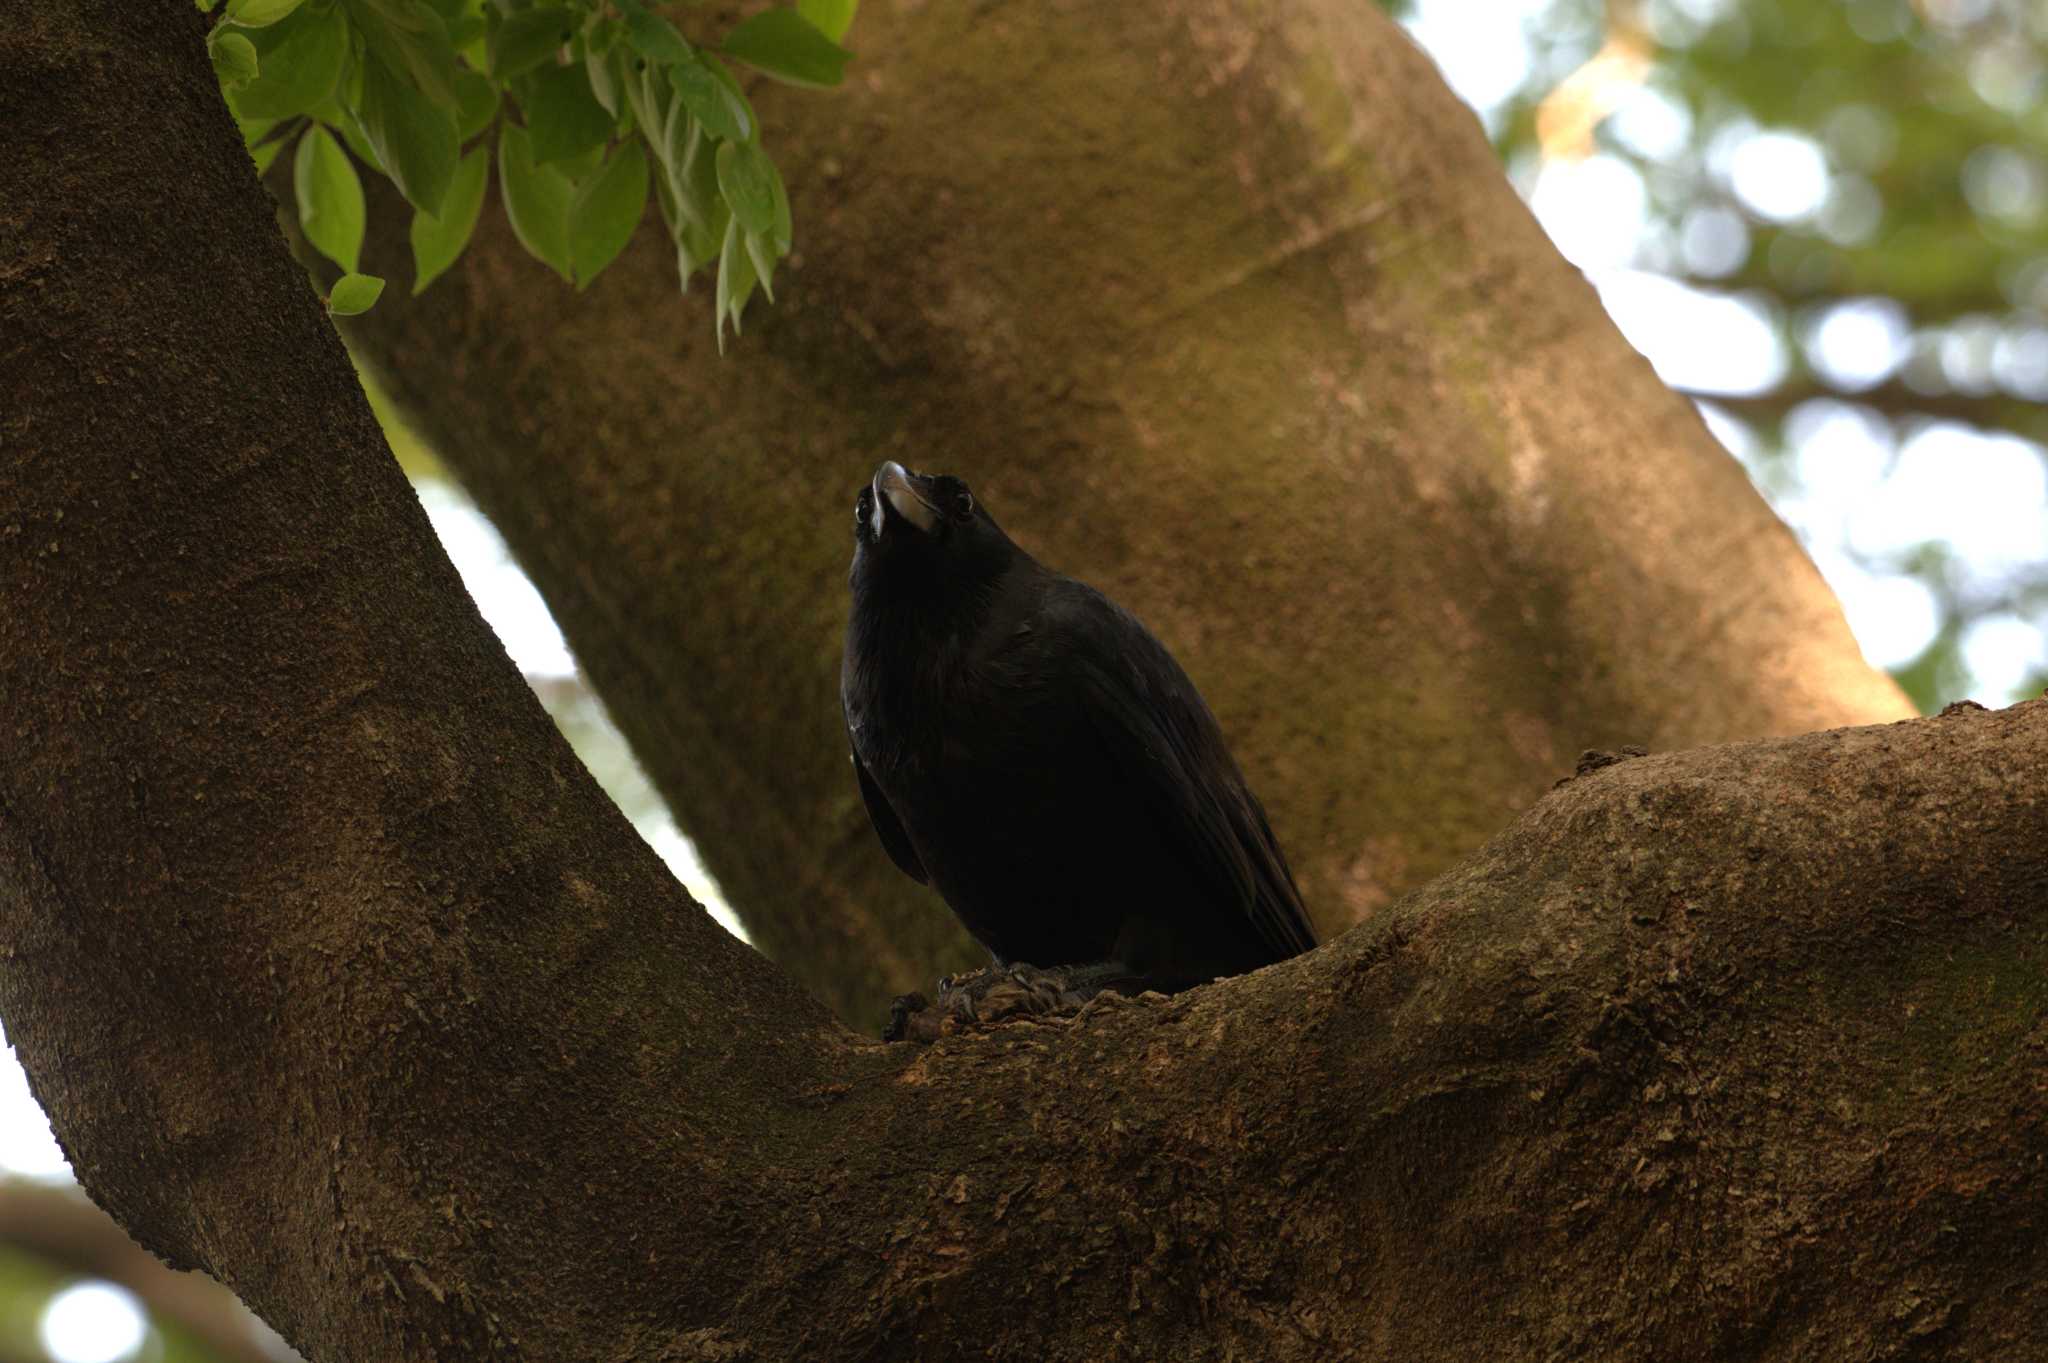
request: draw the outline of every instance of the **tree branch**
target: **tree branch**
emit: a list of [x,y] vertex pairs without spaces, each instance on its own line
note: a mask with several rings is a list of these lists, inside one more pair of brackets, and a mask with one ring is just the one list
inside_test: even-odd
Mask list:
[[[1747,222],[1751,245],[1743,264],[1731,273],[1708,277],[1681,276],[1683,282],[1708,293],[1753,293],[1769,298],[1787,310],[1885,298],[1903,307],[1915,329],[1946,325],[1972,315],[2004,316],[2020,310],[2001,282],[2001,275],[2022,252],[1987,240],[1974,220],[1958,220],[1932,244],[1904,258],[1889,251],[1884,238],[1864,247],[1840,247],[1817,237],[1809,229],[1780,227],[1759,220],[1736,203],[1730,204]],[[1789,246],[1797,268],[1785,268],[1786,254],[1779,243]]]
[[1861,390],[1838,389],[1812,379],[1786,383],[1761,394],[1735,395],[1680,390],[1687,397],[1720,407],[1739,418],[1773,424],[1781,422],[1800,404],[1817,399],[1861,407],[1897,422],[1917,419],[1954,421],[1986,431],[2009,433],[2039,444],[2048,444],[2048,408],[2001,394],[1921,393],[1895,378]]

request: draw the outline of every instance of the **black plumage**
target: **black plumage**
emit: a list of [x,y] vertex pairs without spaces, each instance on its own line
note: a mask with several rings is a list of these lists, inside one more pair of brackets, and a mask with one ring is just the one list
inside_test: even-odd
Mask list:
[[1139,621],[1098,591],[1044,567],[1013,543],[957,478],[915,475],[889,462],[859,494],[841,698],[861,792],[884,849],[905,873],[932,886],[998,962],[1048,968],[1115,964],[1098,975],[1120,985],[1174,990],[1283,960],[1315,946],[1311,926],[1281,850],[1193,682]]

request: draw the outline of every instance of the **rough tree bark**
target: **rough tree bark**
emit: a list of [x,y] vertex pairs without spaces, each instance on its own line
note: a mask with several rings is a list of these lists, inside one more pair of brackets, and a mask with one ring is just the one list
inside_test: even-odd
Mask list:
[[[761,946],[850,1019],[872,1021],[879,999],[968,959],[937,900],[895,873],[873,842],[848,776],[835,692],[852,493],[882,457],[964,473],[1023,542],[1134,607],[1187,662],[1265,799],[1326,937],[1445,868],[1532,801],[1588,745],[1673,747],[1904,716],[1907,703],[1857,652],[1831,594],[1736,465],[1625,342],[1517,200],[1475,121],[1385,15],[1361,0],[1063,0],[1028,7],[872,5],[861,10],[851,88],[828,96],[764,90],[759,101],[796,196],[802,258],[724,363],[713,355],[705,299],[674,302],[673,259],[654,229],[588,296],[574,297],[512,243],[494,207],[465,266],[416,302],[393,300],[350,333],[530,568],[594,682]],[[382,265],[404,276],[403,213],[385,213]]]
[[0,1011],[83,1182],[146,1246],[227,1281],[311,1358],[579,1359],[1698,1359],[2033,1358],[2048,1330],[2048,973],[2048,703],[1643,758],[1589,772],[1549,795],[1470,861],[1308,957],[1206,989],[914,1048],[863,1041],[684,899],[567,752],[462,594],[380,440],[332,333],[279,244],[204,64],[192,9],[60,0],[0,28],[0,116],[16,140],[0,171],[0,510],[0,695],[11,759],[0,767]]

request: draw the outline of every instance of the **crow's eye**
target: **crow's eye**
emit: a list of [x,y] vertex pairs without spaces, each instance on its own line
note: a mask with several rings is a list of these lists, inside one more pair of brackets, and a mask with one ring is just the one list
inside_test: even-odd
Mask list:
[[857,498],[854,517],[857,532],[863,530],[869,522],[873,504],[873,493],[871,487],[863,487]]
[[965,521],[974,514],[974,499],[968,490],[961,488],[951,496],[951,512],[955,519]]

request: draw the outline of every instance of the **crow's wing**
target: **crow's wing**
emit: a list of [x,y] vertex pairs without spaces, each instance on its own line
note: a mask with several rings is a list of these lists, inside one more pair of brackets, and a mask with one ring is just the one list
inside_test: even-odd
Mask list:
[[1069,660],[1060,673],[1075,679],[1067,703],[1082,712],[1076,718],[1095,734],[1164,839],[1212,882],[1232,889],[1260,937],[1282,958],[1311,950],[1317,945],[1301,897],[1264,814],[1225,745],[1219,726],[1186,673],[1137,619],[1095,590],[1068,578],[1042,617],[1045,648]]
[[906,874],[921,883],[928,883],[929,876],[906,831],[882,792],[874,781],[860,756],[849,728],[848,737],[852,763],[857,773],[859,787],[868,816],[880,840],[893,862]]

